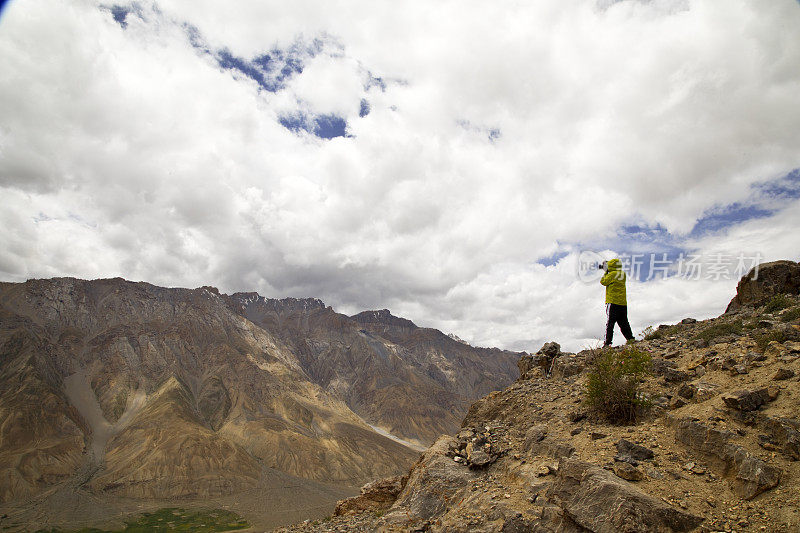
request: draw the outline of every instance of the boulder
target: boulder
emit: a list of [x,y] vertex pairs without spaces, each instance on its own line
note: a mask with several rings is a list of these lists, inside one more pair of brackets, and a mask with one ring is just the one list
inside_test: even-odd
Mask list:
[[572,520],[582,527],[596,533],[629,533],[646,531],[657,532],[680,532],[693,530],[702,522],[703,518],[675,509],[666,503],[643,492],[628,482],[601,468],[574,458],[560,460],[557,476],[548,493]]
[[695,386],[694,400],[699,403],[705,401],[714,397],[718,394],[719,386],[713,383],[699,382]]
[[748,452],[740,446],[729,444],[726,448],[726,461],[736,473],[731,485],[732,490],[738,497],[748,500],[778,485],[782,473],[780,469],[769,465],[764,461]]
[[636,460],[646,460],[653,459],[654,455],[653,451],[643,446],[631,442],[625,439],[621,439],[615,444],[619,454],[624,456],[628,456]]
[[771,417],[765,416],[761,422],[768,435],[769,441],[775,444],[776,449],[782,452],[790,458],[794,460],[800,460],[800,423],[797,419],[781,417]]
[[549,342],[544,344],[538,353],[546,356],[552,359],[553,358],[558,356],[561,352],[559,344],[555,342]]
[[800,263],[785,260],[762,264],[750,270],[748,274],[742,277],[737,286],[737,293],[726,308],[726,314],[739,310],[742,306],[757,306],[765,303],[776,294],[800,294]]
[[644,476],[641,470],[627,462],[615,462],[613,469],[614,473],[619,477],[628,481],[638,481],[643,480]]
[[543,425],[537,425],[528,429],[526,433],[525,438],[524,449],[531,450],[534,446],[536,444],[540,442],[544,439],[548,432],[547,426]]
[[486,452],[480,449],[474,449],[472,450],[468,450],[467,459],[469,465],[473,468],[483,468],[487,466],[495,461],[497,457]]
[[695,393],[695,388],[693,384],[688,383],[681,386],[678,390],[678,395],[683,398],[688,400],[693,398]]
[[727,407],[745,412],[757,410],[761,406],[767,403],[773,399],[772,394],[767,387],[755,390],[738,390],[730,393],[722,394],[723,401]]
[[795,372],[789,368],[781,367],[775,373],[772,378],[774,380],[785,380],[794,377]]
[[674,410],[682,407],[686,405],[688,403],[684,399],[678,396],[674,396],[669,402],[668,407],[669,409]]
[[687,372],[668,367],[663,369],[663,377],[665,383],[678,383],[691,380],[693,376]]
[[371,482],[362,487],[360,495],[355,497],[339,501],[334,511],[334,516],[339,516],[347,514],[356,514],[368,511],[373,512],[388,509],[395,501],[398,495],[405,485],[407,481],[407,476],[397,476]]
[[[800,342],[796,341],[787,341],[783,343],[783,346],[789,354],[796,354],[800,353]],[[796,330],[792,328],[787,328],[787,332],[794,331],[797,336]]]

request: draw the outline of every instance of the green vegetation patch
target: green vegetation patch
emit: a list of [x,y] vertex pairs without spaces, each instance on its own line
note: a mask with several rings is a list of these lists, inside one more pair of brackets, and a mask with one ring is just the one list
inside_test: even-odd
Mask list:
[[800,318],[800,307],[796,307],[784,312],[781,316],[781,321],[786,323],[794,321]]
[[633,423],[641,410],[649,406],[649,401],[639,392],[639,386],[645,376],[649,374],[652,360],[649,354],[632,346],[628,346],[622,350],[606,349],[596,358],[587,379],[585,404],[601,417],[613,423]]
[[742,320],[738,319],[730,322],[722,322],[711,325],[701,331],[694,336],[695,339],[701,339],[710,342],[716,338],[728,335],[741,335],[745,328]]
[[770,313],[776,312],[789,307],[794,303],[791,298],[784,294],[778,294],[773,296],[770,301],[766,304],[765,308],[765,312]]
[[652,326],[647,327],[642,333],[643,340],[657,340],[675,335],[680,331],[679,325],[671,325],[673,326],[655,328]]
[[[220,532],[244,529],[249,527],[248,522],[235,513],[225,510],[189,510],[174,508],[164,508],[152,513],[145,513],[139,516],[137,520],[132,522],[127,522],[124,529],[111,531],[94,528],[86,528],[70,531],[70,533],[139,533],[162,532]],[[36,533],[66,533],[61,530],[55,529],[46,530],[42,529]]]
[[782,343],[789,340],[793,340],[793,336],[784,330],[769,330],[763,333],[754,333],[752,336],[756,342],[757,350],[763,352],[772,341],[776,341]]

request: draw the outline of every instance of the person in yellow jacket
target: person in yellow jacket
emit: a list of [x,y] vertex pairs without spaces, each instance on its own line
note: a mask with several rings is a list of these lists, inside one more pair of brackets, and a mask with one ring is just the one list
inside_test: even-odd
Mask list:
[[600,281],[602,285],[606,287],[606,310],[608,318],[606,327],[605,346],[610,346],[612,343],[613,333],[615,324],[619,324],[620,330],[627,340],[630,341],[634,339],[631,330],[627,316],[626,281],[626,275],[622,270],[619,258],[614,258],[600,265],[606,271]]

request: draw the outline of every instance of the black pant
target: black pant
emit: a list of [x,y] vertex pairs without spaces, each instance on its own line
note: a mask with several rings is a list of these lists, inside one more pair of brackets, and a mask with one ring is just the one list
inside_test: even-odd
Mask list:
[[608,319],[606,329],[606,334],[605,345],[612,345],[613,332],[615,324],[619,324],[620,330],[627,340],[633,339],[633,337],[627,316],[627,306],[625,305],[612,304],[607,304],[607,309]]

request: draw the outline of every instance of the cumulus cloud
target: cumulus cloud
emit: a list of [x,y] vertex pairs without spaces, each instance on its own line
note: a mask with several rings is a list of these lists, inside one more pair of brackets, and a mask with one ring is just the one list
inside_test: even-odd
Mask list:
[[[794,1],[667,2],[564,0],[507,6],[475,1],[393,2],[245,1],[228,10],[209,0],[166,0],[111,5],[85,0],[68,4],[29,0],[10,4],[0,20],[0,218],[0,277],[11,280],[58,275],[89,277],[121,276],[166,285],[217,285],[224,291],[257,290],[268,296],[317,296],[345,313],[384,306],[421,324],[442,328],[477,344],[532,350],[551,338],[574,350],[600,336],[604,320],[601,288],[576,276],[580,249],[762,253],[765,259],[798,258],[795,236],[798,180],[784,178],[800,165],[800,38],[800,6]],[[634,329],[692,314],[700,318],[719,313],[733,293],[735,280],[664,280],[630,284]]]

